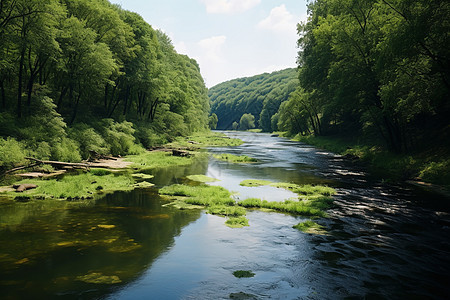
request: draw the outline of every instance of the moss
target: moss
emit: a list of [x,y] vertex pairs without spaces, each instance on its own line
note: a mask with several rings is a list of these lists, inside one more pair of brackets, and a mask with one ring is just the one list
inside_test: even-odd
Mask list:
[[252,271],[248,270],[238,270],[233,272],[233,275],[238,278],[250,278],[255,276],[255,275]]
[[258,162],[258,160],[254,158],[249,157],[245,155],[239,156],[236,155],[223,153],[224,154],[213,155],[213,157],[219,160],[235,163],[251,163]]
[[227,220],[225,223],[228,227],[233,228],[241,228],[247,226],[249,226],[248,220],[246,217],[242,216],[238,217],[232,217],[228,219]]
[[255,187],[267,185],[271,184],[271,182],[266,180],[263,180],[251,179],[249,180],[245,180],[240,183],[241,186],[251,187]]
[[287,200],[283,202],[274,202],[276,201],[269,202],[269,201],[251,198],[239,202],[238,205],[243,207],[250,208],[261,208],[268,209],[280,212],[291,213],[291,214],[307,216],[326,217],[326,213],[322,210],[326,208],[325,203],[330,203],[333,199],[320,199],[304,201],[297,201]]
[[190,175],[185,178],[188,178],[190,180],[204,183],[211,182],[220,181],[217,179],[213,178],[203,175]]
[[293,228],[297,229],[303,232],[311,234],[317,234],[324,235],[326,234],[326,230],[325,232],[324,227],[311,220],[306,220],[308,221],[305,221],[293,226]]

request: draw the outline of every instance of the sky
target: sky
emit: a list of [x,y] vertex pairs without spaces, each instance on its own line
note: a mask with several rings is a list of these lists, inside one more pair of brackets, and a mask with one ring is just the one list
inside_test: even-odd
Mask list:
[[160,29],[170,37],[177,52],[193,58],[199,63],[202,75],[208,88],[222,82],[237,78],[246,77],[296,66],[298,36],[295,24],[307,20],[307,0],[110,0],[110,2],[120,5],[124,9],[138,13],[155,29]]

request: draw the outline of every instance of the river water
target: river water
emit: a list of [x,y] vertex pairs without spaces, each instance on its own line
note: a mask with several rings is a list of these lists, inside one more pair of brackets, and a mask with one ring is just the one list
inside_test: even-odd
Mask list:
[[[155,188],[115,193],[91,202],[37,201],[26,203],[4,203],[0,205],[0,299],[283,299],[447,299],[450,294],[450,257],[449,252],[450,220],[448,198],[409,186],[394,186],[370,177],[363,169],[340,157],[303,144],[264,134],[241,132],[227,132],[229,136],[239,138],[247,142],[238,147],[209,149],[211,153],[244,154],[259,159],[255,164],[232,164],[211,158],[199,160],[190,166],[153,171]],[[220,180],[214,183],[235,192],[236,201],[253,196],[270,201],[280,201],[292,197],[291,193],[271,187],[242,187],[238,184],[244,179],[259,179],[300,184],[323,184],[336,188],[335,206],[328,211],[329,217],[316,221],[327,229],[328,235],[310,235],[291,228],[305,218],[278,213],[248,211],[249,227],[233,229],[224,226],[225,219],[198,211],[179,210],[166,206],[167,202],[158,196],[157,189],[168,184],[189,182],[186,175],[205,174]],[[238,270],[249,270],[255,274],[252,278],[236,278],[232,273]]]

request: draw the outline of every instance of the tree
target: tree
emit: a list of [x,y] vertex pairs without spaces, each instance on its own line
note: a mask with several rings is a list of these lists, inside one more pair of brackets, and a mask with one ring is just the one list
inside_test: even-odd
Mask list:
[[243,114],[241,118],[239,124],[240,131],[241,130],[247,130],[255,128],[255,117],[251,114]]
[[217,128],[218,118],[216,114],[214,112],[208,119],[209,128],[213,130]]

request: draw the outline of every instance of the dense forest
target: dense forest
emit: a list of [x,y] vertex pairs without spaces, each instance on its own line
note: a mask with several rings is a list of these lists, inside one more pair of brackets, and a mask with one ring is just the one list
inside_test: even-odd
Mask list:
[[126,154],[141,151],[142,147],[147,147],[165,142],[179,135],[185,135],[208,128],[209,105],[206,88],[196,61],[184,55],[177,54],[168,36],[159,30],[155,30],[137,14],[103,0],[0,0],[0,168],[6,168],[22,160],[25,155],[46,159],[77,161],[87,157],[90,150],[101,153]]
[[268,132],[277,130],[278,119],[277,118],[277,113],[280,106],[298,86],[298,82],[296,69],[288,69],[267,74],[267,73],[251,77],[232,80],[216,85],[209,90],[209,95],[211,103],[211,112],[217,116],[218,120],[217,129],[237,129],[241,124],[241,120],[244,115],[241,129],[245,130],[253,126],[246,126],[248,118],[254,117],[254,126],[262,129]]
[[[349,133],[374,139],[380,138],[390,150],[399,153],[412,151],[423,145],[429,146],[432,141],[447,142],[449,137],[450,89],[450,5],[449,1],[423,0],[405,1],[399,0],[355,1],[333,0],[317,0],[309,4],[309,18],[307,23],[299,26],[299,68],[300,87],[282,109],[280,119],[290,123],[296,117],[307,121],[297,127],[287,124],[286,128],[292,132],[306,134],[310,131],[317,135]],[[295,112],[294,117],[287,116]]]

